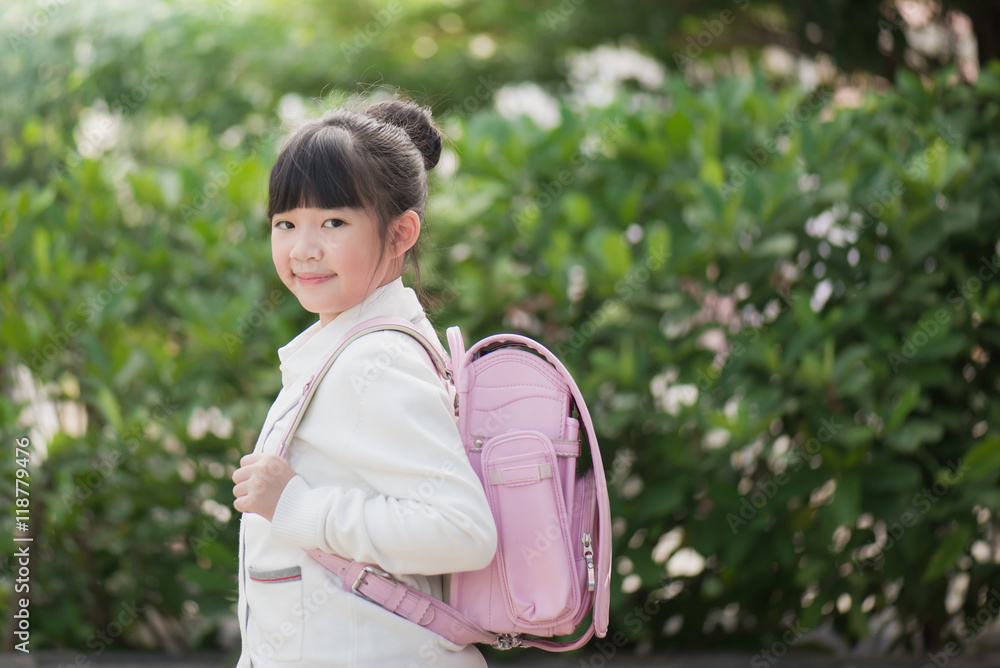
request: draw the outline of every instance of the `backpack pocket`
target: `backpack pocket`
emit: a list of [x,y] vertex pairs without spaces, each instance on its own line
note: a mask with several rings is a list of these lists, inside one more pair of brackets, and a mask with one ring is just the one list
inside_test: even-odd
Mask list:
[[526,627],[551,627],[572,618],[578,609],[580,598],[579,570],[564,501],[563,478],[552,441],[539,431],[515,431],[496,436],[484,444],[482,464],[483,482],[500,534],[496,562],[506,607],[512,621]]

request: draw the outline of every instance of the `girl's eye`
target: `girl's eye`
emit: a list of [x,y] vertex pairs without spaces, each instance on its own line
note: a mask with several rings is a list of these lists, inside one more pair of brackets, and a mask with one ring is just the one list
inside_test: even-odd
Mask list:
[[[333,228],[338,228],[347,224],[344,220],[335,218],[331,219],[328,219],[323,222],[323,226]],[[273,223],[273,228],[283,230],[293,229],[294,225],[288,220],[278,220]]]

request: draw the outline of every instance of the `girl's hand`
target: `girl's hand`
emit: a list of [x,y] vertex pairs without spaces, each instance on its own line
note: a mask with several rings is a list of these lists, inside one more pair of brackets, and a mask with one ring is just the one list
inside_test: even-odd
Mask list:
[[232,479],[236,484],[233,489],[235,499],[233,506],[238,511],[256,513],[271,521],[280,496],[288,481],[296,475],[287,461],[273,454],[252,453],[244,456],[240,461],[241,466],[233,474]]

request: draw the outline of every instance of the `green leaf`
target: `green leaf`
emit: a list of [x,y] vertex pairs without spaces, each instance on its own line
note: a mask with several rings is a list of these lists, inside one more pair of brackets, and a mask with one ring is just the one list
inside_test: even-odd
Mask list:
[[912,383],[902,392],[897,402],[885,423],[885,429],[890,431],[898,428],[909,414],[918,401],[920,394],[920,385],[917,383]]
[[710,157],[706,157],[703,161],[699,170],[699,178],[705,182],[717,187],[721,187],[725,179],[725,174],[722,166],[717,159]]
[[922,419],[916,419],[907,422],[897,429],[888,433],[887,443],[895,450],[906,453],[912,453],[918,450],[925,444],[935,443],[939,441],[943,433],[943,426],[933,421]]
[[47,275],[51,273],[51,238],[47,230],[43,227],[39,226],[34,229],[32,237],[33,245],[33,253],[36,266],[32,268],[32,272],[42,276]]
[[619,206],[619,220],[624,224],[632,223],[637,219],[642,198],[647,188],[647,184],[644,179],[638,181],[621,200]]
[[102,385],[97,388],[96,406],[107,422],[110,425],[117,430],[121,430],[123,423],[120,407],[117,399],[107,386]]
[[[856,344],[846,348],[836,357],[831,376],[839,382],[844,376],[850,376],[855,373],[859,362],[863,363],[866,360],[871,357],[872,349],[869,344]],[[828,339],[830,342],[834,339]]]
[[965,475],[972,479],[995,479],[1000,468],[1000,437],[994,436],[982,441],[972,447],[962,460],[962,465],[969,467]]
[[693,127],[686,114],[676,112],[668,117],[666,123],[666,134],[670,143],[678,147],[685,147],[693,132]]
[[37,191],[30,200],[28,214],[33,218],[42,214],[52,206],[55,200],[56,194],[56,188],[48,187]]
[[838,478],[834,495],[827,508],[834,521],[838,525],[852,526],[860,514],[861,482],[857,476],[851,475],[845,475]]
[[781,233],[773,234],[768,237],[762,242],[753,247],[753,256],[760,258],[774,256],[778,256],[783,257],[791,254],[798,246],[798,241],[794,234],[783,232]]
[[958,528],[942,540],[932,555],[922,578],[924,583],[929,583],[943,576],[954,565],[956,560],[965,550],[971,536],[970,528],[962,526]]

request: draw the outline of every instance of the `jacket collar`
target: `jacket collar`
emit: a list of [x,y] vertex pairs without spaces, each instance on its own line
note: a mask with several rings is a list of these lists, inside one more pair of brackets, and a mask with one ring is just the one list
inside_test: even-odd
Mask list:
[[287,388],[297,383],[314,366],[326,357],[341,338],[354,326],[373,317],[390,316],[402,317],[416,324],[426,317],[422,306],[414,291],[404,285],[401,276],[393,281],[377,288],[360,303],[344,311],[323,327],[318,320],[277,351],[279,356],[283,387]]

